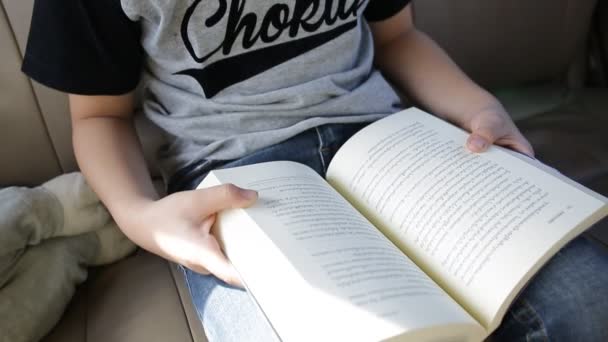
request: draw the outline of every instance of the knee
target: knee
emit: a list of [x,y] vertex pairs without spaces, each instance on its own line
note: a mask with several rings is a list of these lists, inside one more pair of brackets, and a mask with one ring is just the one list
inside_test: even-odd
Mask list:
[[590,241],[581,238],[574,241],[554,257],[537,276],[523,295],[539,317],[541,325],[551,340],[602,341],[608,341],[608,297],[606,293],[608,286],[608,255],[607,251],[595,245]]
[[543,328],[550,340],[579,341],[608,341],[608,327],[605,322],[608,322],[608,301],[604,298],[594,298],[602,295],[601,291],[582,297],[571,297],[563,299],[552,306],[552,310],[543,312],[542,317]]

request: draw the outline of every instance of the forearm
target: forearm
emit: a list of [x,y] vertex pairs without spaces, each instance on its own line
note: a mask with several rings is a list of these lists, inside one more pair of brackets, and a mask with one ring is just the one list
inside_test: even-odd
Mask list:
[[[203,274],[212,273],[226,282],[236,286],[242,286],[237,273],[222,252],[219,244],[211,232],[211,227],[215,221],[216,213],[224,209],[250,206],[257,198],[255,192],[247,191],[228,184],[201,190],[178,192],[160,199],[155,191],[144,160],[142,150],[129,114],[133,111],[128,102],[120,106],[121,98],[96,100],[74,97],[71,102],[73,117],[82,117],[73,120],[74,147],[79,164],[89,183],[109,209],[122,231],[135,243],[146,250]],[[103,105],[90,105],[96,102],[104,102]]]
[[[141,226],[137,221],[144,207],[158,199],[158,195],[154,188],[144,160],[142,150],[131,119],[101,116],[91,117],[73,120],[73,138],[74,148],[79,165],[89,184],[95,191],[111,213],[118,224],[125,233],[138,244],[150,245],[145,232],[141,231]],[[153,250],[153,246],[144,246]]]
[[471,81],[435,42],[426,35],[414,28],[397,36],[377,47],[376,56],[376,64],[397,87],[415,101],[437,115],[452,121],[461,122],[467,119],[464,116],[485,110],[489,107],[501,106],[495,97]]

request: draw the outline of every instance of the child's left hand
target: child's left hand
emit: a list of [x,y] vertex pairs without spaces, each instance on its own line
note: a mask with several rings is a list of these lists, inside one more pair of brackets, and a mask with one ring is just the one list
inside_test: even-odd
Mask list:
[[493,144],[509,148],[527,155],[534,158],[534,151],[531,145],[518,129],[504,108],[499,103],[485,108],[477,112],[463,117],[457,124],[471,132],[466,144],[467,148],[473,152],[482,152],[486,150]]

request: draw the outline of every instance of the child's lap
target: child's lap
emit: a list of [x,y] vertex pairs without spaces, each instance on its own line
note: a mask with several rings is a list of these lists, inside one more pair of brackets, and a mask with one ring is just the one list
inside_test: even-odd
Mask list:
[[[491,341],[561,341],[608,341],[608,297],[605,292],[608,287],[608,253],[583,237],[579,237],[564,248],[547,264],[531,282],[508,311],[500,327],[492,336]],[[279,340],[262,312],[247,291],[230,286],[211,275],[201,275],[189,270],[184,270],[185,277],[198,316],[205,329],[209,341],[275,341]],[[281,281],[278,277],[272,281]]]
[[168,193],[194,189],[202,181],[209,171],[220,168],[227,168],[272,161],[283,160],[298,162],[307,165],[323,176],[330,161],[341,145],[355,133],[367,124],[330,124],[310,129],[277,145],[270,146],[238,159],[226,161],[214,160],[203,160],[190,165],[184,169],[177,172],[169,181]]
[[[187,269],[182,268],[198,317],[204,325],[207,336],[210,341],[279,341],[264,316],[251,297],[246,291],[229,286],[217,278],[211,275],[201,275]],[[323,176],[331,159],[341,145],[364,125],[360,124],[352,125],[327,125],[314,129],[309,130],[280,144],[268,147],[240,159],[231,161],[224,161],[206,160],[191,166],[180,174],[181,179],[173,179],[169,187],[169,192],[193,189],[202,181],[208,172],[216,168],[226,168],[279,160],[288,160],[302,163],[307,165]]]
[[[577,238],[547,263],[529,284],[509,310],[500,327],[493,336],[496,340],[541,339],[568,339],[574,336],[580,340],[608,340],[608,298],[606,291],[608,284],[608,254],[604,248],[599,248],[585,238]],[[183,270],[198,315],[211,341],[274,341],[278,339],[255,302],[247,292],[227,285],[213,276],[200,275],[188,270]],[[226,162],[214,161],[204,161],[189,168],[170,187],[171,191],[194,189],[208,172],[215,168],[233,167],[275,160],[289,160],[306,164],[322,175],[339,147],[364,125],[354,125],[328,125],[309,130],[280,144],[263,149],[241,159]]]

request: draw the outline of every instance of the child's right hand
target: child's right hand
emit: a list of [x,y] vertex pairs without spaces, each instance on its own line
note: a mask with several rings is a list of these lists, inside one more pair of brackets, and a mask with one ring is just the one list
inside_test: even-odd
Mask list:
[[146,250],[187,267],[198,273],[212,273],[229,284],[240,285],[238,275],[222,252],[216,239],[210,232],[217,212],[228,208],[245,207],[254,203],[257,198],[257,193],[242,190],[232,185],[224,185],[213,188],[176,193],[159,200],[150,178],[133,122],[133,115],[136,102],[135,91],[119,96],[88,96],[69,94],[71,112],[74,148],[80,168],[92,187],[106,205],[118,225],[129,239]]
[[211,273],[229,284],[242,287],[240,280],[233,266],[223,253],[215,237],[211,234],[210,230],[215,221],[216,213],[224,209],[249,207],[258,199],[255,191],[242,189],[230,184],[210,188],[176,193],[154,202],[150,203],[143,208],[137,224],[136,235],[146,241],[138,241],[137,237],[130,236],[134,241],[143,247],[170,260],[180,264],[198,273],[205,274]]

